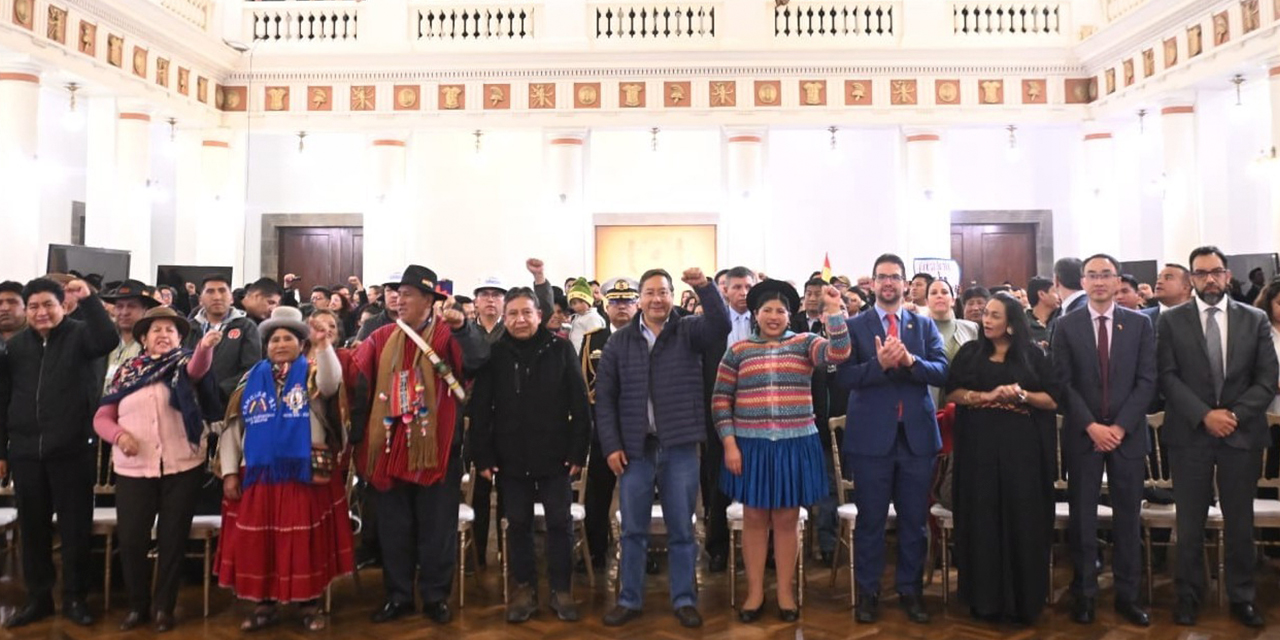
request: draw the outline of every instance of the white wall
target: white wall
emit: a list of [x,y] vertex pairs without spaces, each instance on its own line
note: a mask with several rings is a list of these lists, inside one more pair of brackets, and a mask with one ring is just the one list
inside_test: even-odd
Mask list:
[[[44,86],[40,92],[40,107],[38,119],[38,172],[41,177],[41,221],[38,247],[32,249],[38,252],[41,268],[45,263],[48,244],[69,244],[72,237],[72,202],[86,200],[86,171],[87,135],[83,126],[77,131],[68,129],[64,124],[64,116],[69,108],[69,93],[61,87]],[[80,122],[84,122],[85,103],[80,99],[78,107]]]

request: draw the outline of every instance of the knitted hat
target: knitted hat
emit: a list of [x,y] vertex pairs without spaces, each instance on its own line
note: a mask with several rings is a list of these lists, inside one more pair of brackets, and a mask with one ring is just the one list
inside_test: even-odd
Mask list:
[[589,282],[584,278],[580,277],[575,280],[567,294],[567,299],[570,303],[576,299],[581,300],[589,306],[594,304],[594,295]]

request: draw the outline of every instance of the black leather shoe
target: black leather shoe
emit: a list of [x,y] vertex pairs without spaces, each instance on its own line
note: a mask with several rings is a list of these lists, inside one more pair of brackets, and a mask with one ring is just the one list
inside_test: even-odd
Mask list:
[[423,615],[437,624],[448,624],[452,619],[452,615],[447,603],[443,601],[428,603],[424,604],[423,611]]
[[134,611],[130,611],[120,623],[118,629],[121,631],[129,631],[149,621],[150,616],[144,612]]
[[739,621],[745,624],[753,623],[760,619],[763,609],[763,600],[761,605],[753,609],[740,608],[738,612],[738,617]]
[[918,624],[928,624],[930,621],[930,617],[924,607],[921,597],[913,594],[899,594],[899,606],[904,611],[911,622]]
[[39,621],[51,616],[54,612],[54,607],[51,599],[39,599],[41,600],[30,601],[12,617],[7,620],[4,625],[5,628],[16,628],[28,625]]
[[395,620],[413,612],[413,605],[409,603],[404,603],[386,602],[383,606],[372,614],[370,620],[374,623],[383,623]]
[[798,621],[800,617],[799,609],[785,609],[779,608],[779,618],[782,622],[789,623],[793,623]]
[[1243,624],[1249,627],[1256,628],[1266,627],[1266,621],[1263,615],[1259,613],[1251,602],[1241,602],[1239,603],[1231,603],[1230,608],[1231,615]]
[[1192,626],[1196,625],[1198,616],[1197,606],[1192,600],[1180,597],[1175,606],[1173,614],[1174,624],[1182,626]]
[[1148,613],[1131,601],[1117,600],[1114,605],[1115,611],[1131,624],[1138,626],[1146,627],[1150,625],[1150,619]]
[[639,617],[642,613],[640,610],[632,609],[619,605],[617,605],[605,614],[602,619],[603,625],[609,627],[619,627]]
[[878,597],[873,595],[858,595],[855,607],[855,618],[858,623],[866,624],[873,623],[878,619]]
[[682,626],[686,628],[697,628],[702,626],[703,620],[699,612],[695,607],[686,605],[676,609],[674,615]]
[[64,604],[62,614],[64,618],[78,625],[87,627],[93,625],[94,619],[90,613],[87,604],[82,600],[73,600]]
[[165,633],[173,630],[176,624],[174,616],[170,613],[158,612],[155,615],[155,621],[154,628],[156,633]]
[[711,554],[709,562],[709,572],[714,573],[720,573],[727,570],[728,562],[727,556],[721,553]]
[[820,567],[829,568],[833,566],[834,558],[834,552],[830,551],[821,551],[819,559]]
[[1094,623],[1096,619],[1095,606],[1095,598],[1084,596],[1077,596],[1073,604],[1071,617],[1074,622],[1078,624],[1090,624]]
[[654,558],[650,557],[646,559],[645,571],[647,575],[657,575],[662,571],[659,562]]

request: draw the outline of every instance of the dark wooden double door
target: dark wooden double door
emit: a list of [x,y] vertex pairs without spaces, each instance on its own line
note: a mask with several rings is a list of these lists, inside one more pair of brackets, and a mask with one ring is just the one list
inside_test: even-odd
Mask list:
[[975,224],[951,224],[951,255],[960,265],[962,283],[961,290],[975,284],[987,287],[1008,282],[1025,288],[1030,278],[1036,275],[1037,262],[1036,247],[1036,223],[1009,223],[993,224],[979,223]]
[[292,273],[300,278],[298,290],[305,302],[312,287],[347,283],[347,279],[353,275],[363,278],[363,227],[283,227],[278,229],[279,261],[277,279],[282,282],[285,274]]

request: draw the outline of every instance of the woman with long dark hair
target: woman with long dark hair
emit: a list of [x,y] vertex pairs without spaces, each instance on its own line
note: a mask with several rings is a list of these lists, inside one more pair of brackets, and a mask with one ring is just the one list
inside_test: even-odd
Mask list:
[[1053,483],[1055,476],[1055,380],[1049,359],[1031,341],[1029,322],[1019,302],[1008,294],[997,294],[984,307],[979,338],[962,346],[953,359],[947,386],[947,400],[957,404],[954,444],[955,563],[959,573],[959,597],[968,603],[973,617],[989,621],[1010,620],[1024,624],[1033,624],[1043,608],[1049,588],[1046,560],[1050,551],[1054,510]]
[[[1254,302],[1256,306],[1266,313],[1271,325],[1273,344],[1276,350],[1278,359],[1280,356],[1280,277],[1274,279],[1265,287],[1261,291]],[[1275,413],[1280,414],[1280,381],[1277,381],[1277,395],[1268,409],[1269,413]]]

